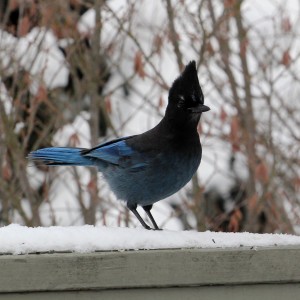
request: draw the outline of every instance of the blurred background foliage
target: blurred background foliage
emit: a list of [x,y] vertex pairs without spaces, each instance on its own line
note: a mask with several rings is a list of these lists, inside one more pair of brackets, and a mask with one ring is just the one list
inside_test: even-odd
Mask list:
[[177,194],[157,204],[155,214],[159,215],[160,225],[166,228],[203,230],[299,233],[300,202],[300,126],[300,81],[299,70],[300,38],[300,14],[298,1],[203,0],[191,1],[172,0],[149,1],[79,0],[53,1],[25,0],[2,0],[0,7],[0,226],[16,222],[30,226],[93,224],[136,226],[135,222],[122,204],[115,199],[96,170],[83,168],[49,168],[29,163],[26,158],[28,152],[46,146],[66,146],[89,147],[111,138],[138,133],[151,128],[160,120],[166,106],[168,88],[187,62],[193,59],[197,61],[200,82],[203,88],[207,103],[213,110],[202,119],[199,130],[203,147],[203,159],[199,170],[189,185]]

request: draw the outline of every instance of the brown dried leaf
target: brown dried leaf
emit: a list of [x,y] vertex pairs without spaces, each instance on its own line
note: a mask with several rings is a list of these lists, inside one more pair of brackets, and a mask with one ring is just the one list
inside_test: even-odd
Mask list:
[[12,11],[18,8],[19,6],[18,0],[12,0],[8,1],[9,6],[9,10]]
[[242,220],[243,216],[240,210],[241,209],[235,209],[232,214],[230,218],[228,227],[229,231],[234,232],[235,232],[239,231],[240,225],[240,221]]
[[237,8],[236,10],[237,4],[237,0],[225,0],[224,3],[224,7],[226,11],[227,15],[226,13],[226,18],[234,17],[237,12]]
[[137,51],[135,55],[134,62],[134,70],[143,80],[145,76],[146,75],[144,70],[144,66],[142,60],[142,56],[143,56],[141,52],[142,51]]
[[291,64],[291,57],[289,51],[290,50],[286,50],[283,54],[282,56],[281,63],[282,64],[287,67]]
[[227,8],[231,8],[236,4],[236,0],[224,0],[224,7]]
[[91,179],[87,185],[87,189],[88,189],[90,193],[95,193],[97,185],[95,180],[93,179]]
[[249,43],[248,39],[246,38],[244,38],[241,43],[240,48],[241,56],[245,57],[246,55],[247,50]]
[[265,193],[265,198],[267,201],[271,201],[274,197],[272,192],[269,191]]
[[254,194],[249,198],[248,199],[248,207],[250,211],[254,211],[256,209],[258,201],[258,196],[256,193]]
[[160,108],[164,107],[164,100],[162,96],[160,96],[158,103],[158,108]]
[[79,134],[75,133],[71,135],[69,139],[69,144],[71,147],[75,147],[79,145],[80,144],[80,140],[78,135]]
[[24,36],[29,32],[31,25],[29,17],[26,14],[20,21],[18,32],[18,34],[20,37]]
[[42,85],[40,85],[38,89],[38,91],[35,97],[35,98],[37,101],[38,102],[42,102],[46,100],[47,100],[47,89]]
[[180,41],[181,39],[180,35],[178,35],[180,34],[176,32],[174,33],[169,30],[166,32],[166,35],[169,41],[172,42],[173,40]]
[[105,99],[105,105],[107,113],[110,114],[112,113],[112,108],[110,95],[109,97],[108,95]]
[[9,164],[5,162],[2,168],[2,172],[3,178],[5,181],[10,181],[10,180],[12,176],[12,172],[11,168]]
[[205,50],[207,51],[210,56],[214,55],[215,51],[210,41],[208,41],[205,46]]
[[290,32],[292,27],[291,22],[289,17],[284,17],[282,20],[281,27],[283,31],[287,33],[288,32]]
[[224,109],[223,105],[221,108],[220,117],[221,121],[224,122],[225,122],[228,116],[225,110]]
[[255,175],[257,180],[264,184],[268,183],[269,179],[269,173],[267,164],[264,161],[260,161],[256,166],[255,171]]
[[293,182],[294,182],[295,188],[296,190],[300,189],[300,177],[296,177]]
[[240,209],[236,209],[235,211],[235,215],[238,220],[241,221],[243,219],[243,215]]
[[161,51],[163,44],[163,40],[161,36],[157,34],[154,39],[154,46],[156,50],[156,52],[160,54],[161,52]]
[[231,143],[233,152],[236,152],[240,150],[239,143],[240,138],[239,137],[239,129],[240,131],[239,121],[237,116],[233,116],[231,122],[230,126],[231,128],[229,136],[229,140]]

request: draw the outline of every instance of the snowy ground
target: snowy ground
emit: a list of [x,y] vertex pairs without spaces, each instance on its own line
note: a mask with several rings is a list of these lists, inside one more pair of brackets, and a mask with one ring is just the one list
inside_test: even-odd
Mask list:
[[162,231],[150,231],[139,228],[120,228],[98,227],[87,225],[83,226],[61,227],[47,227],[30,228],[23,226],[14,224],[0,228],[0,254],[20,254],[40,252],[55,252],[60,251],[83,252],[89,252],[111,250],[148,249],[193,248],[215,248],[238,247],[285,246],[286,245],[300,245],[300,236],[277,234],[228,233],[215,232],[171,231],[166,230]]

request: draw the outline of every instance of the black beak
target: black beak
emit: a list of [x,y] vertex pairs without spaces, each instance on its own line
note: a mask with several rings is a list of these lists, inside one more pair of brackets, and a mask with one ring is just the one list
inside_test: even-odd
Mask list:
[[199,105],[195,107],[189,108],[187,109],[189,110],[193,113],[200,113],[205,112],[210,110],[211,109],[207,106],[202,104]]

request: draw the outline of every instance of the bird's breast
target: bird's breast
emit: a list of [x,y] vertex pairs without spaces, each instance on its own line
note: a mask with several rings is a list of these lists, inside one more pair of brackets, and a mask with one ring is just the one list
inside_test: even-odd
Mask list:
[[152,155],[149,161],[145,156],[146,165],[139,169],[139,168],[131,170],[126,168],[116,168],[110,172],[106,172],[106,178],[111,188],[118,198],[122,200],[144,206],[152,204],[169,196],[175,193],[188,183],[198,168],[201,158],[201,147],[191,147],[181,151],[172,150],[161,152],[154,156]]

